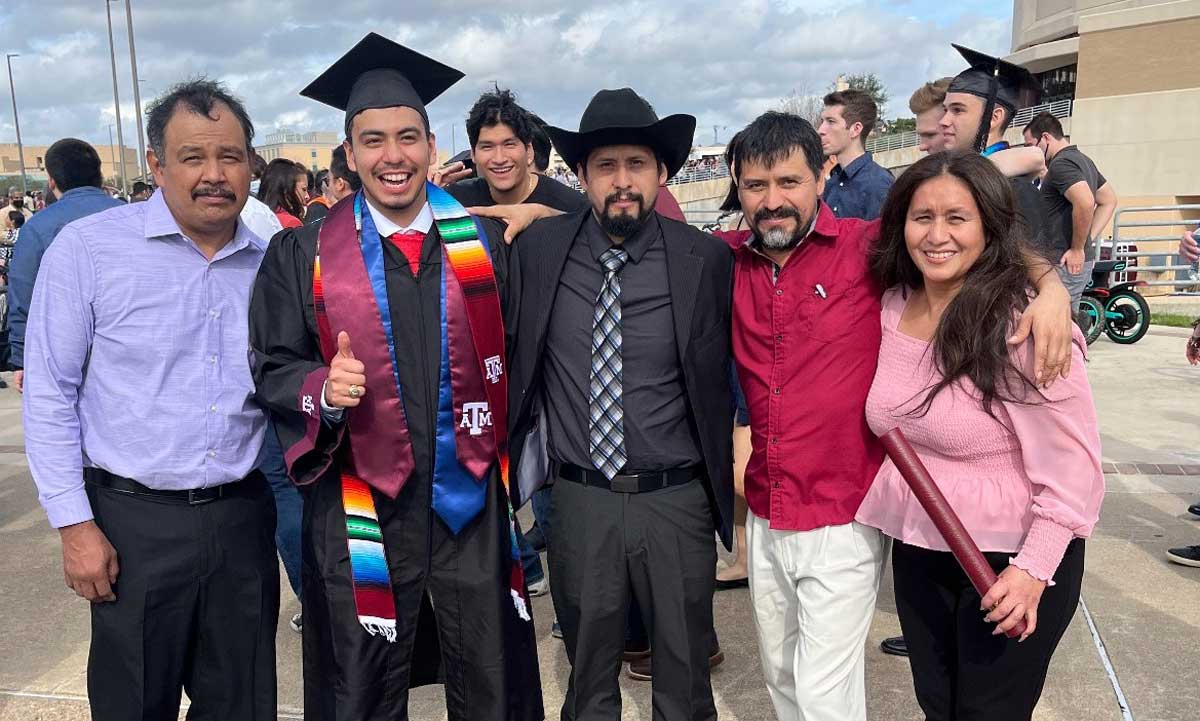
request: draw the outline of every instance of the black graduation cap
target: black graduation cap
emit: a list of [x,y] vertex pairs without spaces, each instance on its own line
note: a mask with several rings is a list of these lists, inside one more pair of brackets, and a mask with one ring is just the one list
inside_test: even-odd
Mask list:
[[392,41],[372,31],[306,87],[299,94],[346,112],[345,129],[348,137],[352,118],[362,110],[402,106],[410,107],[419,112],[428,127],[428,118],[425,106],[464,77],[464,73]]
[[971,67],[954,77],[947,92],[960,92],[972,94],[1005,107],[1012,113],[1022,107],[1036,104],[1041,91],[1031,73],[1023,67],[953,43],[955,48]]

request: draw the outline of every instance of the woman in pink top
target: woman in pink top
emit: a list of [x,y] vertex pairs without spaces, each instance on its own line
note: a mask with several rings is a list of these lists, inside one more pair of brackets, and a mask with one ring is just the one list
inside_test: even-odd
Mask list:
[[[1104,490],[1098,429],[1078,331],[1070,376],[1045,389],[1034,386],[1032,343],[1007,344],[1014,320],[1028,304],[1027,268],[1020,253],[1024,242],[1008,182],[987,159],[973,153],[944,152],[923,158],[898,179],[883,209],[881,237],[871,264],[884,288],[880,358],[867,403],[868,423],[876,435],[900,427],[1000,578],[982,600],[890,460],[883,464],[857,515],[858,522],[878,528],[894,539],[893,566],[897,611],[908,646],[917,699],[930,721],[1028,720],[1041,694],[1049,661],[1078,604],[1084,564],[1084,541],[1096,523]],[[1028,628],[1018,641],[1003,634],[1023,619]]]

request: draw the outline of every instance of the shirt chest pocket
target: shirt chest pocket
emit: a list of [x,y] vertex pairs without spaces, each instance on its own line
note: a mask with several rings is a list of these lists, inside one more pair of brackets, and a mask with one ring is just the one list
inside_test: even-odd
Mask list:
[[858,313],[855,307],[855,297],[863,290],[854,288],[849,282],[834,279],[807,286],[801,286],[795,290],[801,295],[797,301],[794,323],[799,332],[819,342],[830,343],[842,341],[854,330]]

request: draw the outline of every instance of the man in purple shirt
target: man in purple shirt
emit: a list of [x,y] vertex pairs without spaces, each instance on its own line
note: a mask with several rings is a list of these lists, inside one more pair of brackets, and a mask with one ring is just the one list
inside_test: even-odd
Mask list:
[[275,513],[271,492],[257,468],[267,419],[254,401],[247,328],[249,296],[266,244],[237,220],[248,193],[253,128],[243,106],[215,82],[200,80],[176,86],[148,111],[149,162],[160,190],[149,201],[114,208],[67,224],[45,253],[31,303],[26,336],[24,418],[29,465],[51,524],[60,530],[67,585],[91,602],[92,638],[88,669],[90,712],[95,721],[177,718],[182,688],[192,701],[189,718],[272,719],[276,716],[275,637],[279,600],[279,576],[273,540]]

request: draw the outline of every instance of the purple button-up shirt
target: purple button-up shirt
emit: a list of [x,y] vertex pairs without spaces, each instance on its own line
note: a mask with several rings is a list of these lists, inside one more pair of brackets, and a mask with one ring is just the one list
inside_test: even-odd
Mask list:
[[51,524],[56,528],[92,519],[81,470],[92,465],[157,489],[179,490],[215,486],[244,478],[257,464],[264,438],[265,414],[252,400],[251,355],[248,340],[248,310],[251,288],[267,245],[239,222],[234,239],[209,261],[181,231],[159,191],[146,202],[115,208],[66,225],[46,252],[35,287],[26,336],[24,408],[25,442],[30,468]]

